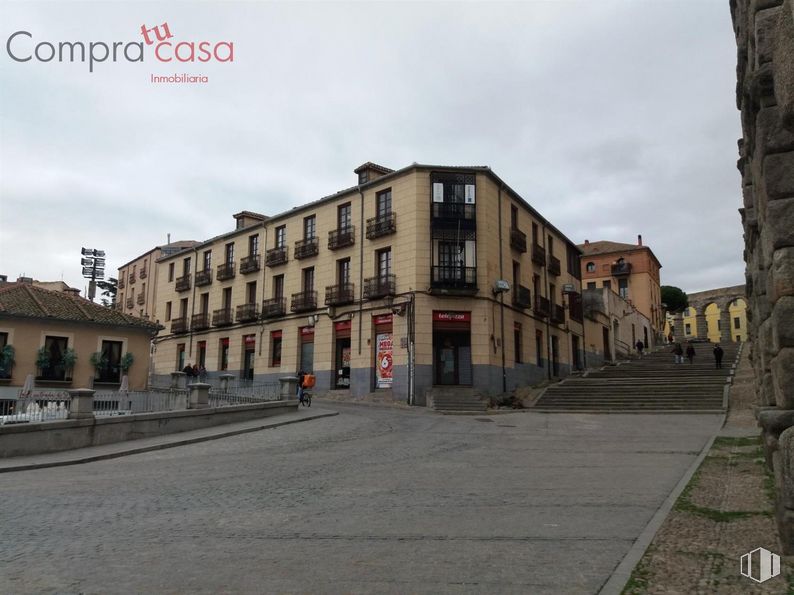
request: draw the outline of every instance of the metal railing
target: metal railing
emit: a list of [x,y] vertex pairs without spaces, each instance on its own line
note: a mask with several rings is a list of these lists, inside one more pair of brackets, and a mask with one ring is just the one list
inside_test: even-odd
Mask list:
[[632,267],[631,263],[624,262],[611,265],[611,275],[616,276],[630,275],[632,271]]
[[222,264],[218,265],[217,270],[216,279],[220,281],[230,279],[235,277],[235,262],[229,262]]
[[510,243],[511,247],[521,253],[525,253],[527,250],[527,238],[526,234],[517,228],[510,228]]
[[187,321],[187,316],[172,319],[171,324],[171,334],[178,334],[187,332],[188,328]]
[[550,254],[548,265],[548,271],[550,275],[559,276],[561,273],[561,263],[559,259],[551,255]]
[[390,213],[386,213],[367,220],[367,224],[366,235],[369,240],[396,232],[396,214],[392,212]]
[[317,290],[310,290],[292,294],[291,309],[294,312],[301,312],[313,310],[317,308]]
[[286,313],[286,297],[277,297],[272,299],[263,300],[261,314],[263,318],[272,318],[282,316]]
[[230,386],[225,390],[222,388],[210,388],[208,402],[210,407],[220,407],[238,405],[254,404],[279,400],[280,396],[280,385],[277,383],[264,383],[262,384],[239,384],[235,386]]
[[452,220],[459,220],[473,222],[476,220],[476,209],[475,205],[462,203],[446,203],[448,202],[438,203],[434,202],[432,206],[432,218],[435,220],[441,219]]
[[517,307],[526,309],[531,307],[531,294],[530,289],[524,286],[518,285],[514,287],[512,300],[513,304]]
[[295,242],[294,258],[301,259],[317,255],[319,252],[319,241],[317,237],[300,240]]
[[565,310],[563,306],[558,304],[552,304],[551,313],[551,321],[554,323],[565,323]]
[[196,272],[195,277],[195,283],[197,287],[208,285],[212,283],[212,273],[211,269],[204,269]]
[[328,248],[333,250],[353,245],[355,242],[355,226],[349,224],[349,226],[330,231],[328,239]]
[[195,331],[208,329],[210,327],[209,312],[201,312],[203,313],[194,314],[191,319],[191,329]]
[[175,290],[179,292],[188,290],[191,286],[191,277],[190,272],[184,275],[176,278],[175,283]]
[[531,260],[535,263],[545,267],[546,261],[546,253],[545,248],[533,242],[532,247]]
[[354,284],[350,283],[344,283],[326,287],[325,300],[325,304],[335,306],[349,304],[355,302]]
[[542,296],[535,295],[535,299],[534,310],[537,315],[546,317],[550,315],[550,303],[548,299]]
[[245,303],[237,306],[236,311],[236,318],[237,322],[247,322],[256,320],[259,315],[257,303]]
[[219,326],[230,325],[234,322],[231,308],[221,308],[213,311],[212,324],[215,326]]
[[265,264],[271,267],[280,265],[286,263],[288,260],[288,247],[284,246],[267,250],[265,260]]
[[477,267],[453,266],[432,266],[431,271],[431,287],[446,288],[472,289],[477,287]]
[[396,294],[396,277],[393,273],[386,275],[381,275],[365,279],[364,290],[363,294],[365,299],[374,299]]
[[68,418],[70,402],[70,394],[65,391],[39,391],[26,396],[19,396],[16,400],[10,399],[0,400],[0,425],[8,424],[53,421]]
[[240,262],[240,272],[243,274],[247,274],[253,272],[259,271],[260,269],[261,257],[257,254],[253,254],[242,258]]

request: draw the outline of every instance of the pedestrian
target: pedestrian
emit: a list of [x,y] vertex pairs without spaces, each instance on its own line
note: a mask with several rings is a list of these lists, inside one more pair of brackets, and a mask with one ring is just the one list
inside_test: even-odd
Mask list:
[[300,404],[303,400],[303,386],[304,378],[305,374],[303,370],[300,370],[297,375],[297,396]]
[[638,352],[640,357],[644,356],[643,355],[643,351],[645,346],[642,340],[638,340],[636,344],[636,348]]
[[188,378],[192,377],[193,373],[193,368],[189,362],[185,365],[185,366],[182,371]]
[[192,367],[192,377],[196,379],[199,377],[199,368],[197,364],[194,364]]
[[199,369],[199,378],[201,382],[205,382],[207,377],[207,372],[206,367],[202,364]]
[[688,359],[690,364],[693,364],[693,362],[696,352],[694,348],[690,342],[687,347],[686,352],[687,359]]
[[683,363],[683,355],[684,351],[680,343],[677,343],[673,348],[672,352],[674,355],[674,360],[676,364]]
[[674,338],[673,334],[674,333],[670,332],[667,337],[668,341],[669,344],[673,344]]
[[722,362],[724,351],[719,344],[716,344],[713,349],[713,352],[715,360],[715,364],[716,368],[722,368]]

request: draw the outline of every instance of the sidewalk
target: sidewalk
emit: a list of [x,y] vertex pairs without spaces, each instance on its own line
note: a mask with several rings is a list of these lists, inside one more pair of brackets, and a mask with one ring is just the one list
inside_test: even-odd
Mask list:
[[338,415],[338,412],[316,408],[300,408],[296,412],[255,419],[243,422],[160,436],[53,453],[5,459],[0,459],[0,473],[10,472],[78,464],[109,459],[191,444],[308,421]]
[[738,365],[730,393],[729,412],[724,426],[637,565],[624,589],[623,594],[718,593],[722,594],[769,593],[789,593],[794,586],[793,559],[781,557],[781,575],[761,584],[740,575],[740,556],[760,546],[779,554],[780,550],[774,519],[774,507],[771,476],[765,467],[759,438],[760,434],[752,409],[755,403],[754,379],[748,358],[749,349],[745,349]]

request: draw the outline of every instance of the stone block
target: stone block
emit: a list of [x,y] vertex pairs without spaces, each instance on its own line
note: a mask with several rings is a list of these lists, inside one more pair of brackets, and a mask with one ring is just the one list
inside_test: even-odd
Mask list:
[[781,297],[794,295],[794,247],[790,248],[784,248],[774,251],[772,261],[771,275],[772,281],[768,289],[768,294],[772,302],[776,302]]
[[783,409],[794,409],[794,348],[786,348],[781,350],[771,362],[771,373],[773,378],[775,399],[777,405]]
[[762,448],[765,460],[765,464],[770,471],[774,471],[774,455],[778,450],[779,445],[777,436],[764,432],[762,435]]
[[772,249],[777,249],[787,247],[794,246],[794,198],[785,199],[770,201],[767,208],[767,225],[765,230],[768,234]]
[[[780,108],[776,106],[760,110],[756,119],[756,128],[757,142],[762,155],[794,151],[794,132],[789,130],[782,125]],[[752,206],[747,204],[747,196],[745,195],[745,206]]]
[[788,409],[782,409],[775,407],[770,408],[764,408],[759,411],[758,417],[758,421],[763,431],[765,436],[776,438],[782,434],[787,429],[794,427],[794,410]]
[[779,6],[765,9],[756,13],[754,26],[755,36],[755,52],[756,64],[761,64],[772,61],[775,44],[775,38],[780,10]]
[[760,386],[760,401],[763,406],[772,406],[776,405],[773,376],[770,371],[763,374]]
[[745,208],[753,208],[755,205],[754,188],[753,184],[742,188],[743,196],[743,204]]
[[790,347],[794,347],[794,296],[784,296],[775,303],[772,312],[772,350],[776,352],[784,348]]
[[794,0],[786,0],[782,9],[777,28],[773,58],[776,68],[774,85],[777,105],[780,109],[780,118],[782,125],[789,130],[794,131]]
[[794,197],[794,151],[783,153],[779,153],[767,155],[763,163],[763,175],[767,197],[771,201],[786,198]]

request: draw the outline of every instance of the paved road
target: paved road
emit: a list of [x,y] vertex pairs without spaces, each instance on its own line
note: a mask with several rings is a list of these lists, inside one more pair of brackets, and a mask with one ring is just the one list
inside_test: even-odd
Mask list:
[[440,416],[424,411],[341,405],[322,405],[341,412],[340,416],[184,447],[82,465],[0,475],[0,592],[119,593],[135,592],[400,593],[478,592],[499,593],[596,593],[717,427],[718,415],[638,415],[516,414],[474,417]]

